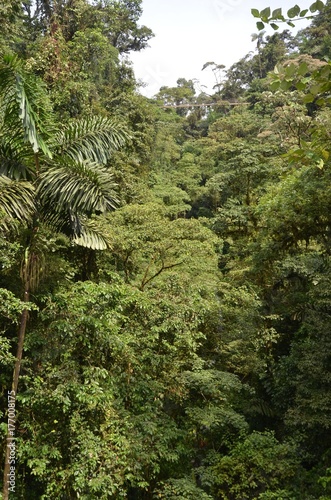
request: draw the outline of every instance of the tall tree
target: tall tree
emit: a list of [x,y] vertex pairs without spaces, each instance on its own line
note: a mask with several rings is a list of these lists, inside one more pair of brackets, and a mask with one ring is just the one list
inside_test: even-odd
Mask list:
[[120,53],[126,53],[143,49],[147,46],[148,41],[153,35],[152,31],[145,26],[139,26],[138,22],[142,12],[142,0],[101,0],[91,3],[86,0],[62,0],[58,1],[38,0],[33,10],[30,4],[24,4],[29,22],[30,28],[35,38],[39,34],[45,34],[60,25],[66,41],[71,41],[76,32],[99,27],[114,47],[118,49]]
[[[53,127],[51,110],[46,91],[41,83],[24,70],[22,63],[16,57],[6,56],[1,66],[0,88],[2,103],[1,117],[3,122],[1,141],[2,170],[1,185],[3,195],[1,207],[7,217],[7,223],[16,218],[26,223],[27,230],[22,273],[23,301],[28,304],[31,291],[37,286],[40,267],[40,255],[38,251],[38,230],[41,223],[48,224],[58,231],[68,232],[77,243],[92,248],[103,248],[107,246],[104,238],[88,226],[88,219],[94,213],[101,213],[114,208],[116,201],[112,176],[106,166],[112,151],[122,145],[127,134],[109,118],[92,118],[70,124],[66,129],[57,130]],[[28,314],[28,306],[22,311],[18,336],[17,354],[13,376],[12,390],[16,396],[18,386]],[[4,499],[8,499],[9,446],[7,450],[4,472]],[[8,196],[13,197],[8,204]],[[22,186],[19,181],[25,178]]]

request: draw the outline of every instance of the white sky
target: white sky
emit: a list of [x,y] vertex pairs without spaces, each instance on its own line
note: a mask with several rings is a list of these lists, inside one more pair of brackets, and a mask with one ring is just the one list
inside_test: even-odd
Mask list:
[[[156,94],[161,86],[176,86],[177,78],[198,79],[201,85],[207,85],[206,91],[210,93],[215,82],[213,74],[210,68],[201,71],[203,64],[209,61],[213,61],[217,64],[224,64],[227,68],[249,52],[255,49],[256,43],[251,43],[251,34],[257,32],[256,21],[251,14],[251,7],[260,10],[270,5],[271,9],[282,7],[284,12],[295,5],[296,0],[158,0],[142,0],[143,14],[139,21],[139,25],[145,25],[152,29],[156,36],[149,42],[150,47],[138,53],[131,53],[130,58],[133,62],[136,78],[148,85],[141,89],[141,93],[150,97]],[[309,7],[313,0],[297,0],[302,9]],[[295,31],[304,27],[309,23],[300,20]],[[275,32],[268,26],[266,31],[269,35]]]

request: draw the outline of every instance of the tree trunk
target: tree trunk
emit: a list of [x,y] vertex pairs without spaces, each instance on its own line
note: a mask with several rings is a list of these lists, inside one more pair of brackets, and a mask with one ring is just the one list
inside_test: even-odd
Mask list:
[[[16,398],[17,391],[22,359],[23,353],[24,340],[25,336],[28,316],[28,309],[24,309],[21,315],[20,325],[18,333],[18,338],[17,353],[15,365],[13,373],[12,388],[11,394]],[[9,431],[9,425],[7,429],[6,447],[5,460],[3,480],[3,500],[8,500],[9,496],[9,485],[10,463],[10,452],[11,450],[9,446],[10,443],[14,442],[12,435]],[[29,282],[26,280],[23,301],[28,303],[29,299]]]

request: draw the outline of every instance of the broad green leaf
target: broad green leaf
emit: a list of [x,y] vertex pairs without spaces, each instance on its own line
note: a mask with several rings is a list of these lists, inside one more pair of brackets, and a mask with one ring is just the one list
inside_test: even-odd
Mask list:
[[291,77],[295,74],[296,70],[297,67],[292,63],[286,68],[286,77]]
[[304,84],[304,83],[300,81],[301,82],[297,82],[295,86],[296,86],[297,90],[302,91],[306,88],[306,84]]
[[282,8],[279,8],[275,9],[272,13],[272,19],[282,19],[283,17],[282,12]]
[[257,22],[256,25],[257,25],[257,29],[259,30],[263,30],[265,28],[265,24],[262,22]]
[[284,80],[282,81],[281,81],[280,85],[281,89],[286,91],[290,89],[292,85],[292,82],[290,81]]
[[321,0],[317,0],[316,5],[317,3],[317,9],[319,10],[323,10],[324,6],[325,8],[325,3]]
[[305,9],[300,12],[300,17],[305,17],[307,13],[309,10],[310,9]]
[[268,18],[269,18],[271,14],[271,10],[270,7],[268,7],[264,9],[260,12],[260,16],[262,20],[268,20]]
[[314,95],[315,96],[321,92],[322,90],[322,85],[320,84],[314,84],[316,85],[312,85],[312,87],[310,89],[310,93]]
[[303,97],[303,101],[305,104],[313,102],[315,98],[315,96],[311,94],[307,94],[307,95]]
[[294,28],[295,26],[295,24],[293,22],[289,21],[287,23],[289,26]]
[[274,23],[270,23],[270,25],[274,30],[278,30],[279,28],[279,26],[278,25]]
[[298,69],[298,73],[300,76],[304,76],[307,72],[308,70],[308,66],[306,62],[302,62],[304,63],[301,63]]
[[317,0],[309,7],[310,12],[314,13],[323,9],[324,8],[324,4],[321,0]]
[[329,79],[331,70],[331,66],[328,64],[329,65],[325,65],[320,71],[320,77],[322,77],[324,79]]
[[252,8],[251,11],[252,15],[257,18],[260,18],[260,13],[258,9],[256,9]]
[[292,19],[293,18],[299,15],[301,10],[299,6],[297,5],[296,4],[293,8],[289,9],[287,13],[288,17]]
[[270,86],[271,90],[274,91],[278,90],[280,86],[280,81],[277,81],[273,82]]

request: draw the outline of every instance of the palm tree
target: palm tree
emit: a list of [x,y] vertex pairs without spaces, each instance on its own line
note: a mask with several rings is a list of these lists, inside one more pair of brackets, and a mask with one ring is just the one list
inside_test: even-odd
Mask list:
[[261,78],[263,77],[262,72],[262,66],[261,53],[261,49],[262,45],[266,42],[264,42],[265,31],[260,31],[258,34],[254,33],[251,36],[251,40],[252,42],[256,41],[257,42],[256,46],[257,50],[259,65],[259,77]]
[[[40,255],[37,248],[38,229],[42,223],[51,226],[55,231],[67,233],[75,243],[93,249],[107,249],[107,241],[90,219],[92,215],[106,212],[115,208],[117,202],[113,177],[107,165],[114,150],[122,146],[128,136],[127,132],[111,119],[103,117],[89,117],[71,122],[61,128],[54,125],[54,117],[45,87],[42,82],[25,70],[23,63],[14,56],[5,56],[0,66],[0,211],[5,214],[0,226],[5,229],[11,226],[15,219],[26,225],[27,240],[21,272],[23,293],[23,302],[29,302],[31,291],[37,286],[40,266]],[[18,386],[28,314],[27,306],[22,312],[18,334],[17,355],[13,373],[12,390],[16,396]],[[6,445],[3,500],[8,499],[9,449]]]

